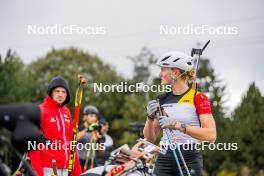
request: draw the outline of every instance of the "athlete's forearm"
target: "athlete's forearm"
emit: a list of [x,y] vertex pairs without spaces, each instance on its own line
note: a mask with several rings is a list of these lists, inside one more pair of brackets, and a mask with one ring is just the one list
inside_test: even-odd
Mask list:
[[186,134],[192,137],[201,141],[207,141],[212,143],[215,142],[216,138],[216,132],[215,128],[203,128],[192,126],[187,126],[186,129]]
[[152,141],[153,139],[152,140],[153,136],[152,138],[151,121],[150,123],[149,119],[147,119],[143,130],[144,139],[145,137],[148,141]]
[[79,141],[83,139],[83,138],[86,134],[86,130],[84,130],[77,133],[77,141]]
[[157,137],[158,136],[160,131],[160,127],[158,126],[156,121],[157,121],[156,119],[152,120],[147,119],[143,132],[144,136],[144,138],[146,138],[149,142],[154,143],[156,141]]

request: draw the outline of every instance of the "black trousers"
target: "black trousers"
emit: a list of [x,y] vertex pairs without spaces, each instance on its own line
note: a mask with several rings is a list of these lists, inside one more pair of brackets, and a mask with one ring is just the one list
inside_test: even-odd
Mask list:
[[[180,174],[178,166],[176,163],[172,150],[168,149],[166,155],[159,154],[155,165],[154,172],[153,176],[180,176]],[[182,153],[188,168],[191,175],[192,176],[202,176],[203,164],[203,159],[201,154],[200,151],[194,149],[190,149],[191,147],[187,150],[185,150],[181,147],[179,147]],[[187,176],[187,173],[178,153],[177,149],[176,148],[176,153],[182,169],[183,173],[184,176]]]

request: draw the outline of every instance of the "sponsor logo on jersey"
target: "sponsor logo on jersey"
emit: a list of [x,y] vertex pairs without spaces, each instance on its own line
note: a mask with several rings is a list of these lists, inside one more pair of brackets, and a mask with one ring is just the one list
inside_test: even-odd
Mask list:
[[56,119],[52,117],[50,120],[50,122],[56,122]]

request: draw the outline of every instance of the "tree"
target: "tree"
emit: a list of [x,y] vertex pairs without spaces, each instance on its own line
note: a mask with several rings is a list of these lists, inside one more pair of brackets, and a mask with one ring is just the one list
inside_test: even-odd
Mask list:
[[18,57],[16,53],[9,49],[7,52],[6,56],[4,58],[0,57],[0,78],[1,82],[0,87],[0,103],[11,103],[24,102],[28,100],[27,93],[26,94],[27,88],[27,83],[24,76],[25,76],[24,65],[20,58]]
[[[29,99],[27,92],[28,87],[27,84],[25,70],[25,66],[17,54],[10,49],[9,48],[5,56],[3,57],[0,56],[0,78],[1,82],[0,87],[0,104],[4,104],[17,103],[27,102]],[[13,171],[18,164],[18,159],[14,154],[13,156],[14,151],[10,150],[9,146],[5,145],[1,145],[0,148],[0,153],[1,159],[3,156],[3,162],[9,166]],[[11,137],[11,132],[3,128],[0,128],[0,134],[6,136],[9,140]]]
[[[100,115],[110,121],[110,125],[114,119],[123,117],[121,110],[124,103],[124,98],[125,94],[118,94],[114,92],[94,92],[93,83],[101,83],[104,85],[118,83],[125,80],[115,72],[109,65],[105,64],[96,56],[92,56],[80,50],[73,48],[63,49],[58,50],[54,49],[45,56],[37,59],[28,65],[24,65],[17,55],[9,50],[5,58],[4,59],[0,58],[0,77],[2,82],[0,86],[1,103],[22,102],[41,103],[47,94],[47,87],[52,77],[59,75],[63,76],[67,80],[69,81],[71,98],[71,103],[67,106],[73,111],[74,94],[78,83],[77,75],[81,73],[85,74],[89,80],[89,85],[87,89],[85,89],[83,107],[88,104],[96,105],[100,111]],[[114,142],[120,140],[115,134],[120,134],[120,132],[113,131]],[[14,170],[17,165],[10,162],[10,157],[7,163]],[[5,153],[8,150],[0,150]]]
[[264,149],[263,151],[264,139],[263,135],[264,133],[263,125],[264,123],[264,98],[259,90],[253,82],[242,99],[241,104],[234,110],[233,115],[233,121],[231,121],[230,126],[228,133],[228,137],[229,141],[236,142],[238,143],[238,150],[229,153],[230,159],[230,163],[236,164],[237,170],[241,173],[247,167],[251,175],[256,175],[259,171],[259,173],[263,173],[264,159]]
[[112,122],[117,119],[123,118],[123,114],[121,112],[124,102],[124,98],[125,94],[121,93],[111,92],[98,92],[98,89],[94,90],[95,83],[105,85],[117,84],[125,80],[120,76],[108,65],[103,63],[97,56],[93,56],[83,51],[73,48],[67,49],[60,49],[58,50],[54,49],[48,53],[45,57],[42,57],[31,63],[27,68],[27,72],[29,73],[29,77],[28,84],[30,84],[31,101],[41,103],[46,95],[47,87],[52,77],[59,75],[63,76],[69,82],[70,88],[71,100],[68,106],[73,111],[74,94],[77,87],[78,82],[77,75],[81,73],[85,75],[88,79],[88,86],[84,92],[84,101],[82,105],[82,110],[84,106],[90,104],[98,107],[100,114],[100,116],[110,121],[110,129],[115,141],[117,141],[120,139],[117,134],[120,134],[120,128],[118,132],[114,129],[112,129]]
[[30,81],[31,85],[32,101],[37,102],[41,102],[46,95],[47,87],[52,77],[59,75],[63,76],[69,83],[70,87],[71,101],[69,105],[70,108],[73,108],[74,94],[77,87],[78,80],[77,75],[81,73],[85,75],[88,79],[89,86],[85,91],[84,105],[87,104],[93,104],[99,107],[100,110],[106,109],[108,110],[103,111],[103,115],[108,116],[111,114],[115,115],[118,114],[118,111],[115,107],[122,103],[122,95],[120,99],[116,94],[100,92],[94,92],[93,88],[94,83],[110,84],[124,80],[121,76],[117,75],[115,71],[108,65],[104,64],[97,56],[92,56],[80,50],[73,48],[68,48],[70,49],[53,50],[44,57],[38,59],[30,64],[27,68],[31,79]]
[[[225,91],[226,87],[227,86],[223,85],[222,81],[218,79],[212,66],[211,65],[210,60],[205,58],[201,58],[199,62],[199,64],[197,74],[198,90],[206,94],[209,98],[212,104],[212,113],[216,122],[217,132],[217,143],[222,142],[224,141],[225,131],[227,127],[226,126],[225,109],[224,105],[225,101]],[[212,175],[215,175],[221,164],[225,159],[225,154],[223,151],[219,151],[215,150],[211,151],[207,149],[207,150],[203,151],[204,159],[204,169]]]

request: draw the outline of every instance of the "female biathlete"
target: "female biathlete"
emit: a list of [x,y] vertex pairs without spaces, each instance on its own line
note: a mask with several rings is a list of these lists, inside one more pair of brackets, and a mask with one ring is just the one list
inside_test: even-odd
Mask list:
[[[180,52],[170,52],[165,54],[157,61],[157,65],[161,67],[160,76],[162,85],[172,85],[172,91],[164,94],[157,97],[157,100],[153,100],[148,103],[147,108],[148,117],[144,129],[144,137],[150,142],[154,143],[162,128],[163,134],[161,141],[162,144],[171,144],[172,141],[168,137],[166,130],[170,133],[173,140],[177,145],[170,145],[166,155],[158,155],[154,171],[154,175],[161,176],[178,175],[187,175],[198,176],[202,175],[203,161],[201,153],[193,146],[198,144],[203,141],[213,143],[216,139],[216,129],[215,122],[212,115],[210,102],[207,96],[193,89],[189,88],[188,83],[194,80],[195,74],[193,58],[192,57]],[[184,166],[184,162],[181,160],[180,153],[175,146],[178,146],[178,148],[181,152],[189,171]],[[157,114],[159,105],[163,111],[162,115]],[[175,152],[179,162],[180,167],[179,168],[175,160]],[[182,174],[181,174],[180,169],[182,169]]]

